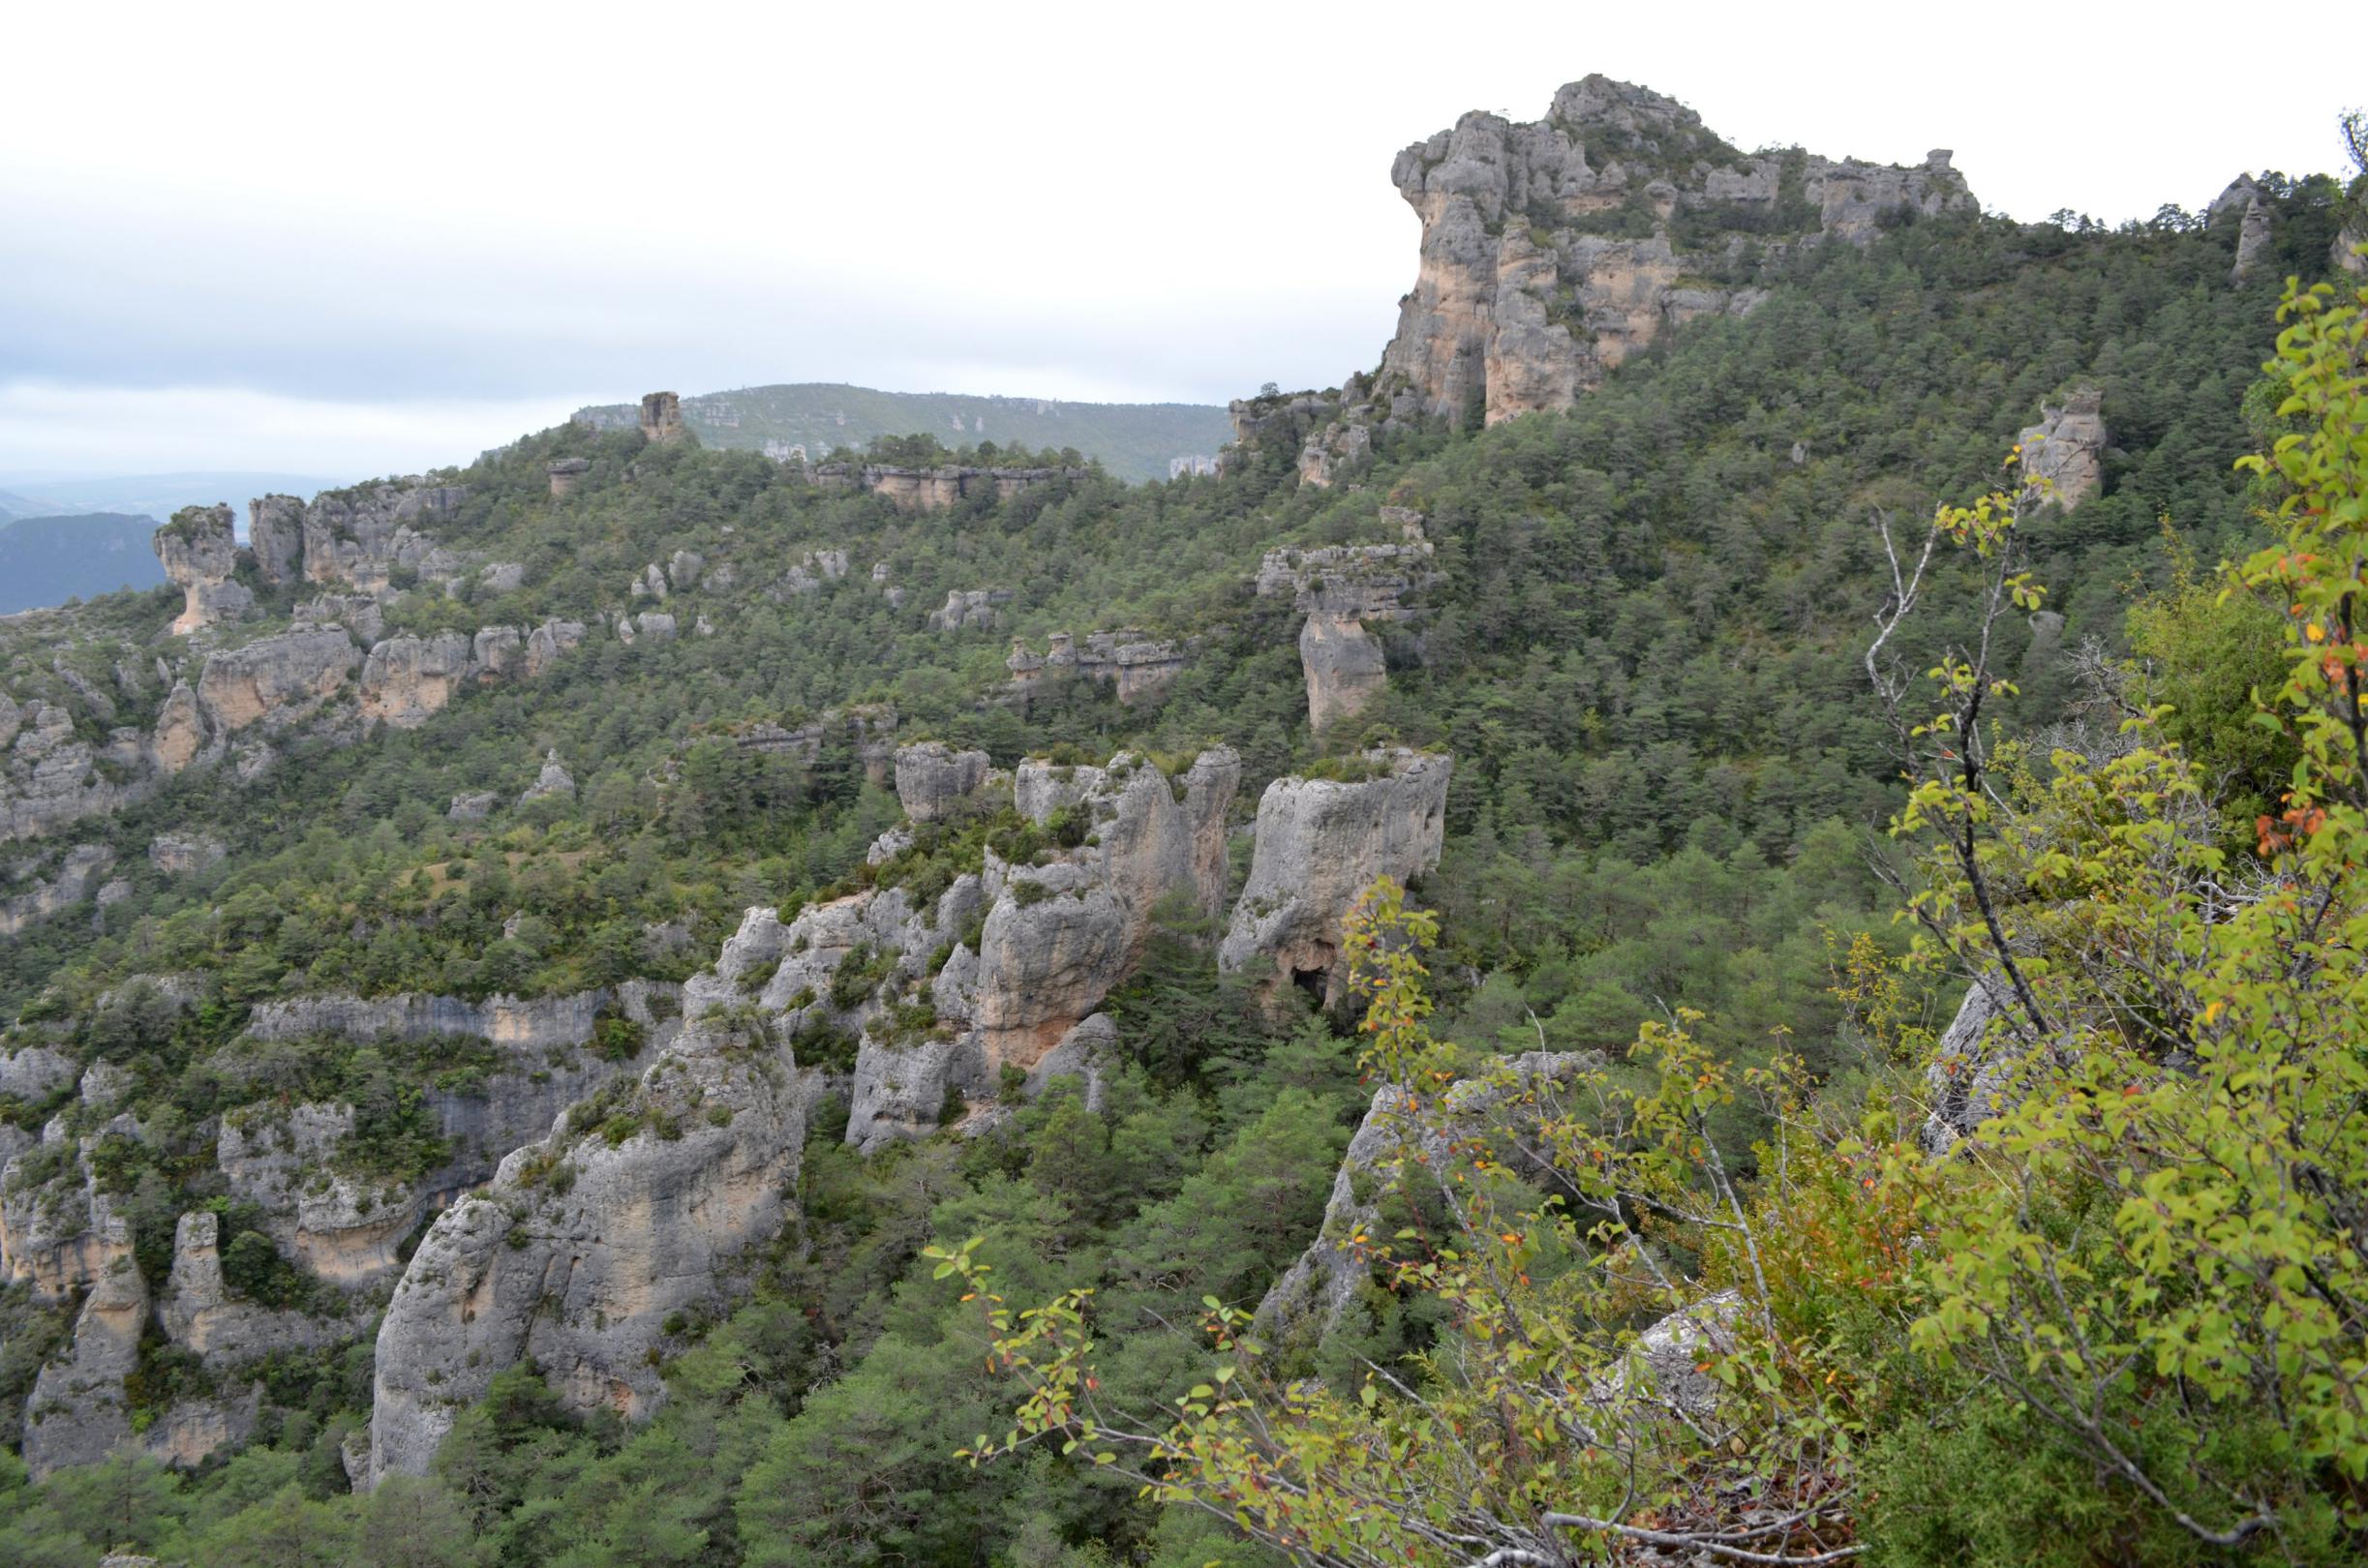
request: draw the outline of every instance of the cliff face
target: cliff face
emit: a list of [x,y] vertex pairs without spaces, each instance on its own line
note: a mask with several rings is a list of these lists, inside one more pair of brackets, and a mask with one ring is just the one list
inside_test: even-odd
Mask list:
[[254,607],[253,593],[232,580],[238,554],[228,506],[192,507],[176,512],[171,522],[157,530],[152,543],[167,578],[185,592],[185,608],[169,628],[176,636],[186,636],[222,621],[239,619]]
[[562,1121],[546,1139],[508,1156],[488,1188],[461,1199],[437,1220],[397,1284],[378,1339],[368,1478],[423,1473],[459,1408],[482,1395],[496,1373],[531,1355],[564,1402],[580,1413],[607,1407],[627,1418],[645,1414],[664,1393],[652,1353],[669,1342],[666,1319],[682,1309],[724,1301],[734,1289],[737,1263],[781,1229],[804,1134],[804,1103],[789,1052],[706,1022],[684,1032],[596,1124]]
[[1708,314],[1749,311],[1764,296],[1749,285],[1753,256],[1765,246],[1825,237],[1863,243],[1893,214],[1972,212],[1976,202],[1943,151],[1911,168],[1781,153],[1744,156],[1717,139],[1688,108],[1651,91],[1593,75],[1560,90],[1543,121],[1520,125],[1478,111],[1397,155],[1391,179],[1422,222],[1419,270],[1384,356],[1378,395],[1388,414],[1495,421],[1524,412],[1563,407],[1670,326]]
[[1268,990],[1288,981],[1317,991],[1328,1004],[1340,995],[1346,977],[1341,922],[1367,887],[1384,874],[1402,883],[1436,866],[1442,848],[1451,758],[1403,750],[1366,753],[1371,777],[1354,781],[1281,778],[1270,784],[1260,803],[1253,864],[1218,953],[1221,968],[1252,972]]
[[427,529],[452,512],[466,498],[466,488],[414,481],[379,483],[319,497],[304,509],[301,524],[303,578],[312,583],[375,590],[387,587],[397,570],[442,576],[460,570],[461,557],[440,544]]

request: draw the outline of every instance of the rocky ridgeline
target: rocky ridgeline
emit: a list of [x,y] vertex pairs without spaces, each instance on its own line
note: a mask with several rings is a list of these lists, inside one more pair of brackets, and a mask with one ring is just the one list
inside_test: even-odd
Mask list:
[[1163,695],[1186,663],[1184,650],[1171,640],[1153,641],[1135,630],[1090,632],[1081,647],[1066,630],[1050,633],[1046,653],[1036,654],[1023,640],[1015,640],[1006,663],[1015,691],[1024,697],[1047,680],[1080,678],[1111,684],[1119,703],[1129,706]]
[[[1974,213],[1978,204],[1943,150],[1917,166],[1895,166],[1780,152],[1740,157],[1706,130],[1694,112],[1650,90],[1594,75],[1559,90],[1543,121],[1520,125],[1478,111],[1397,155],[1391,179],[1423,223],[1418,276],[1383,359],[1377,394],[1389,412],[1461,421],[1475,406],[1489,423],[1529,410],[1563,408],[1669,327],[1705,315],[1751,310],[1764,295],[1755,286],[1712,285],[1701,276],[1759,246],[1830,238],[1865,244],[1893,214]],[[1643,238],[1610,231],[1649,226]]]
[[1403,507],[1383,506],[1379,520],[1399,529],[1401,540],[1386,543],[1269,551],[1262,559],[1255,585],[1260,597],[1291,596],[1294,608],[1306,617],[1298,638],[1312,728],[1319,733],[1360,712],[1386,684],[1386,665],[1381,645],[1366,627],[1369,622],[1412,619],[1405,597],[1438,581],[1433,547],[1423,535],[1421,514]]
[[1082,478],[1089,470],[1082,468],[1046,467],[986,467],[956,466],[925,467],[835,463],[808,467],[808,478],[821,489],[861,490],[887,499],[900,511],[917,512],[944,509],[971,498],[989,494],[1000,502],[1037,486],[1057,480]]

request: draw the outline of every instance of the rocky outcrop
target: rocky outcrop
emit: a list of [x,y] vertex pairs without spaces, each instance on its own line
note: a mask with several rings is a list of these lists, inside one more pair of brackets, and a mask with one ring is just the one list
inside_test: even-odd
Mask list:
[[1453,1085],[1434,1101],[1418,1101],[1394,1084],[1377,1090],[1337,1172],[1319,1236],[1269,1289],[1255,1314],[1261,1331],[1287,1346],[1311,1347],[1341,1323],[1371,1276],[1374,1250],[1360,1238],[1381,1235],[1382,1204],[1394,1183],[1408,1179],[1452,1182],[1477,1150],[1507,1144],[1491,1155],[1517,1169],[1519,1134],[1541,1119],[1540,1099],[1603,1062],[1596,1053],[1526,1053]]
[[587,632],[585,622],[553,619],[536,628],[527,637],[524,669],[528,679],[539,678],[567,652],[580,646]]
[[547,752],[535,782],[520,795],[518,804],[525,805],[546,799],[573,799],[576,787],[572,776],[561,762],[556,749]]
[[998,500],[1007,499],[1036,486],[1056,480],[1080,478],[1089,471],[1082,468],[946,467],[926,468],[874,465],[826,464],[809,471],[812,482],[825,489],[861,489],[885,498],[901,511],[920,512],[948,508],[967,498],[990,493]]
[[2274,240],[2271,214],[2260,184],[2248,173],[2239,173],[2205,208],[2206,222],[2215,229],[2234,230],[2234,256],[2231,276],[2231,285],[2241,286],[2257,269]]
[[2043,407],[2042,422],[2023,429],[2018,437],[2022,469],[2034,496],[2043,494],[2067,514],[2101,488],[2104,452],[2110,437],[2101,415],[2101,394],[2095,386],[2083,384],[2071,389],[2060,406]]
[[1329,1003],[1339,999],[1346,980],[1341,922],[1368,887],[1382,875],[1403,883],[1435,867],[1441,851],[1451,758],[1401,749],[1364,753],[1360,766],[1369,776],[1351,780],[1280,778],[1269,785],[1260,804],[1253,864],[1218,953],[1221,969],[1253,973],[1268,992],[1285,983],[1300,984]]
[[1292,595],[1294,607],[1306,614],[1298,641],[1312,726],[1318,733],[1361,711],[1386,684],[1386,665],[1381,645],[1366,628],[1366,622],[1411,619],[1405,596],[1437,581],[1432,546],[1423,536],[1420,514],[1406,508],[1384,506],[1380,520],[1401,528],[1400,542],[1269,551],[1261,562],[1256,585],[1260,596]]
[[416,728],[445,706],[470,678],[475,664],[471,638],[457,631],[445,631],[427,638],[407,635],[378,643],[364,661],[357,691],[360,711],[367,722],[382,722],[399,729]]
[[54,1049],[41,1045],[27,1045],[0,1054],[0,1094],[36,1105],[76,1078],[76,1070],[73,1059]]
[[281,1110],[265,1103],[225,1117],[217,1138],[215,1160],[232,1197],[257,1204],[266,1215],[265,1228],[281,1251],[332,1284],[357,1288],[380,1281],[399,1267],[398,1249],[416,1223],[429,1194],[405,1183],[363,1180],[338,1172],[339,1157],[355,1125],[351,1105],[310,1101]]
[[1865,243],[1893,216],[1975,212],[1977,204],[1944,151],[1910,168],[1782,153],[1743,156],[1713,136],[1690,109],[1648,90],[1593,75],[1560,89],[1544,121],[1518,125],[1480,111],[1397,155],[1391,178],[1422,222],[1418,275],[1384,356],[1378,389],[1392,417],[1497,420],[1533,410],[1564,407],[1670,327],[1703,315],[1747,312],[1765,296],[1742,278],[1760,236],[1823,237]]
[[597,1117],[563,1119],[543,1141],[512,1152],[486,1190],[460,1198],[435,1221],[398,1282],[377,1341],[369,1479],[423,1473],[454,1417],[504,1369],[531,1356],[569,1409],[645,1417],[664,1396],[657,1366],[670,1343],[668,1318],[687,1309],[721,1308],[735,1293],[743,1265],[782,1227],[804,1134],[804,1103],[789,1052],[713,1023],[694,1024]]
[[279,1349],[311,1349],[350,1338],[371,1315],[367,1304],[356,1303],[349,1314],[320,1316],[301,1311],[270,1309],[231,1296],[224,1279],[219,1252],[220,1218],[208,1210],[184,1214],[177,1222],[172,1265],[158,1310],[158,1321],[175,1346],[197,1355],[211,1370],[257,1361]]
[[1308,698],[1309,721],[1313,730],[1320,734],[1338,722],[1357,714],[1387,685],[1386,663],[1381,645],[1355,619],[1316,612],[1304,621],[1298,642]]
[[1005,664],[1015,687],[1023,694],[1043,680],[1075,677],[1109,683],[1120,703],[1129,706],[1163,695],[1185,665],[1185,651],[1172,641],[1153,641],[1135,629],[1090,632],[1081,648],[1066,630],[1050,633],[1047,653],[1036,655],[1023,640],[1015,640]]
[[298,581],[302,571],[304,501],[293,496],[275,494],[250,500],[250,548],[263,582],[276,588]]
[[639,429],[646,439],[654,444],[679,443],[691,437],[683,420],[679,395],[671,391],[647,393],[640,401]]
[[207,657],[196,692],[200,708],[221,732],[234,732],[267,720],[274,729],[309,716],[344,688],[361,654],[344,629],[321,628],[284,633]]
[[1991,1029],[2005,1013],[2005,998],[1991,989],[2005,982],[1987,977],[1970,984],[1956,1014],[1935,1044],[1926,1076],[1930,1107],[1918,1136],[1927,1154],[1940,1156],[2020,1099],[2019,1086],[2028,1052],[2017,1044],[2010,1031]]
[[124,1380],[136,1370],[149,1305],[146,1288],[133,1256],[129,1221],[109,1217],[100,1238],[105,1256],[76,1320],[70,1353],[41,1369],[27,1408],[23,1437],[23,1457],[30,1475],[39,1480],[65,1466],[95,1463],[131,1440],[133,1430]]
[[228,848],[218,839],[199,833],[164,832],[159,834],[151,841],[147,853],[150,861],[159,871],[171,876],[185,875],[207,868],[223,859]]
[[592,466],[590,460],[577,457],[553,460],[546,466],[549,493],[552,498],[563,498],[576,489]]
[[1045,865],[1008,867],[981,936],[975,1012],[981,1047],[990,1072],[1009,1065],[1029,1070],[1134,970],[1150,932],[1153,907],[1171,890],[1185,892],[1212,916],[1225,894],[1223,848],[1229,811],[1239,782],[1240,759],[1227,747],[1204,752],[1174,786],[1155,766],[1133,753],[1121,753],[1101,769],[1068,769],[1038,761],[1022,762],[1015,774],[1015,803],[1022,815],[1045,827],[1061,813],[1084,841]]
[[[138,781],[118,784],[116,778],[139,770],[147,750],[137,731],[115,730],[106,747],[96,747],[78,737],[72,713],[63,705],[35,699],[18,709],[10,701],[0,717],[15,719],[14,739],[0,763],[0,841],[43,835],[93,816],[110,814],[142,792]],[[113,764],[113,776],[99,768],[103,761]]]
[[323,493],[305,508],[302,521],[304,580],[326,586],[345,586],[375,591],[388,587],[397,571],[438,577],[458,573],[463,563],[459,556],[439,543],[426,528],[450,516],[467,497],[466,488],[412,479],[359,486],[348,491]]
[[105,845],[77,845],[68,851],[52,875],[36,878],[29,890],[0,902],[0,934],[14,935],[91,897],[115,860],[115,851]]
[[241,618],[253,610],[254,596],[248,588],[232,580],[238,555],[231,511],[227,505],[183,507],[153,535],[153,546],[167,580],[184,590],[184,610],[169,625],[173,635],[187,636],[216,624]]
[[145,752],[150,765],[159,771],[167,774],[178,772],[197,758],[205,745],[207,737],[202,711],[196,693],[185,680],[176,682],[162,706]]
[[896,752],[895,776],[898,800],[908,818],[915,823],[940,821],[973,805],[992,765],[987,753],[977,750],[956,751],[942,742],[930,741],[901,747]]
[[384,607],[379,596],[372,593],[322,593],[294,606],[289,619],[293,628],[342,627],[349,630],[365,645],[375,644],[379,638],[384,623]]
[[1002,589],[949,590],[945,605],[927,615],[926,623],[930,629],[949,633],[977,629],[992,630],[1000,626],[1002,619],[999,607],[1014,598],[1011,590]]

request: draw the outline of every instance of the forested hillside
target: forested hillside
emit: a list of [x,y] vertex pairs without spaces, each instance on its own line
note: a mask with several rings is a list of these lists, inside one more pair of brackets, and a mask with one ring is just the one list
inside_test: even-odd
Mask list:
[[[1135,484],[1130,460],[1029,429],[876,442],[872,468],[780,461],[683,405],[541,432],[459,467],[317,496],[181,511],[155,543],[169,584],[0,623],[8,887],[0,891],[0,1561],[402,1564],[1818,1562],[2337,1562],[2360,1554],[2357,932],[2361,318],[2326,292],[2274,363],[2282,286],[2334,275],[2360,186],[2263,174],[2215,208],[2113,229],[1985,216],[1954,173],[1734,152],[1666,99],[1589,77],[1526,140],[1485,115],[1402,154],[1399,182],[1425,220],[1424,272],[1380,370],[1324,392],[1248,399],[1223,473]],[[1509,216],[1442,217],[1474,188],[1438,173],[1488,137],[1563,161]],[[1473,275],[1554,253],[1537,321],[1503,284],[1487,356],[1438,333]],[[1661,298],[1650,327],[1593,328],[1584,294],[1617,273]]]

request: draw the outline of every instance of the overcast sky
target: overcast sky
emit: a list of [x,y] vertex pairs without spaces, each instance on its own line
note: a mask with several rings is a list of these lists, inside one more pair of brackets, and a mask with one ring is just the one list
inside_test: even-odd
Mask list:
[[1475,107],[1536,119],[1560,83],[1597,71],[1680,97],[1730,141],[1910,163],[1948,145],[1985,205],[2029,220],[2068,206],[2112,221],[2204,202],[2238,170],[2337,168],[2336,113],[2368,93],[2349,36],[2280,56],[2275,18],[2179,5],[2002,6],[1430,4],[1126,6],[665,4],[187,5],[24,6],[10,20],[9,134],[0,140],[0,478],[258,467],[347,477],[458,462],[590,402],[797,379],[1085,399],[1223,401],[1265,382],[1325,385],[1376,361],[1414,270],[1417,225],[1386,178],[1392,154]]

